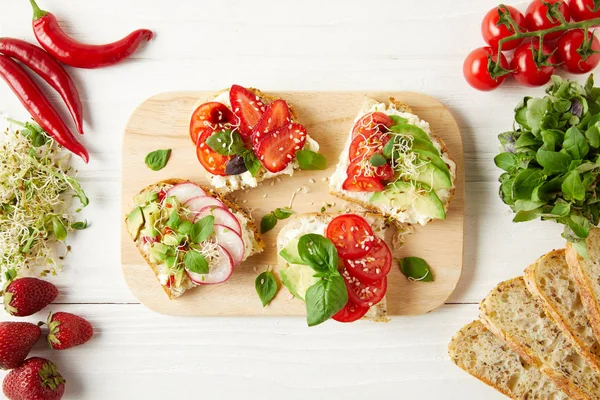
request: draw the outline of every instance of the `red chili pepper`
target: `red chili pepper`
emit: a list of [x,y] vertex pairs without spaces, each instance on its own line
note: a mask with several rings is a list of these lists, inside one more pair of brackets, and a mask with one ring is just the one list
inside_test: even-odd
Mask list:
[[0,38],[0,53],[18,60],[36,73],[59,93],[73,118],[77,129],[79,133],[83,134],[83,122],[82,105],[78,91],[72,79],[61,65],[51,56],[39,47],[19,39],[9,38]]
[[137,30],[117,42],[103,45],[90,45],[79,42],[71,38],[61,29],[55,16],[51,13],[40,9],[34,0],[30,0],[33,8],[33,25],[34,33],[38,41],[44,49],[58,60],[70,66],[81,68],[99,68],[115,64],[127,58],[134,53],[143,41],[150,41],[153,36],[152,31],[145,29]]
[[43,129],[61,145],[82,158],[86,164],[89,160],[88,153],[84,146],[79,143],[61,118],[57,112],[46,98],[35,82],[20,65],[9,57],[0,54],[0,76],[6,81],[33,118]]

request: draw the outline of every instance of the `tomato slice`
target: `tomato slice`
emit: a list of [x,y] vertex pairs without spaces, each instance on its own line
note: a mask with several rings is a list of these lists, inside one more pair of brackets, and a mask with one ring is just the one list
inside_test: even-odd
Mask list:
[[359,135],[366,137],[370,136],[377,133],[383,133],[387,132],[389,127],[393,126],[393,120],[387,115],[381,112],[372,112],[365,115],[358,120],[355,124],[353,128],[353,138]]
[[331,318],[337,321],[345,323],[353,322],[361,318],[369,311],[369,307],[363,306],[358,305],[351,301],[348,301],[344,307],[337,313]]
[[387,276],[391,269],[393,260],[391,251],[385,242],[377,237],[377,241],[373,245],[372,251],[362,258],[352,260],[344,259],[344,263],[349,272],[362,281],[369,282],[375,282],[382,279]]
[[273,173],[278,172],[286,168],[287,166],[295,157],[296,152],[304,146],[307,134],[305,128],[300,124],[294,123],[274,131],[263,137],[255,148],[255,152],[257,156],[266,169]]
[[358,278],[352,275],[348,269],[344,269],[342,272],[348,292],[349,301],[351,301],[358,305],[370,307],[380,302],[385,295],[387,288],[387,280],[386,276],[382,279],[374,282],[368,282],[362,281]]
[[350,259],[355,259],[366,256],[371,250],[375,241],[375,237],[371,228],[367,221],[363,218],[355,214],[344,214],[335,218],[328,224],[326,232],[326,237],[332,241],[336,248],[340,257]]
[[206,141],[216,130],[210,127],[207,127],[201,132],[197,142],[196,151],[198,160],[207,171],[214,175],[226,176],[225,170],[227,162],[233,157],[229,156],[224,156],[217,153],[210,148],[206,143]]
[[359,162],[368,160],[374,153],[380,153],[385,145],[390,139],[389,135],[382,133],[377,133],[366,137],[362,135],[356,136],[352,141],[349,150],[349,158],[350,162]]
[[347,169],[347,176],[350,177],[361,176],[374,178],[385,181],[389,181],[393,180],[395,176],[394,171],[389,164],[385,164],[381,166],[376,167],[372,166],[369,162],[365,162],[361,163],[356,162],[350,164]]
[[344,181],[342,185],[342,189],[351,192],[379,192],[384,191],[385,187],[379,179],[371,177],[359,176],[349,177]]
[[280,99],[274,101],[267,107],[265,112],[262,116],[253,130],[252,138],[255,145],[259,143],[266,135],[268,133],[284,127],[291,123],[289,107],[285,101]]
[[191,118],[189,130],[191,139],[196,146],[198,137],[205,128],[210,127],[216,129],[219,127],[223,127],[227,124],[235,124],[236,118],[229,108],[224,104],[217,102],[209,102],[201,105],[194,111]]
[[238,119],[239,125],[239,132],[244,137],[250,137],[252,133],[252,129],[256,126],[266,109],[266,106],[260,98],[249,90],[239,85],[233,85],[230,90],[230,101],[233,112]]

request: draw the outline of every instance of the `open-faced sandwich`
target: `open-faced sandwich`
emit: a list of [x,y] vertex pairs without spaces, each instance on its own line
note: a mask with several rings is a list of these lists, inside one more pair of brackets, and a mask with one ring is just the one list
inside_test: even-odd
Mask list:
[[253,221],[247,212],[219,195],[212,190],[184,180],[172,179],[156,183],[144,189],[133,198],[134,206],[126,218],[127,230],[142,255],[152,269],[169,298],[174,299],[196,285],[215,284],[224,282],[229,279],[236,267],[250,256],[263,251],[264,244]]
[[377,321],[386,321],[385,295],[387,288],[387,277],[392,265],[392,254],[384,239],[388,225],[382,216],[370,213],[348,214],[309,213],[294,215],[278,234],[277,242],[279,270],[282,282],[293,295],[306,303],[307,321],[309,326],[317,325],[331,318],[340,322],[352,322],[364,317]]
[[192,114],[190,124],[190,136],[195,146],[198,159],[206,171],[211,185],[220,192],[228,192],[257,186],[259,182],[284,174],[292,176],[296,169],[315,169],[315,159],[319,159],[317,164],[325,161],[318,155],[319,145],[308,135],[304,126],[298,122],[295,113],[285,100],[272,97],[252,88],[248,89],[234,84],[232,87],[217,94],[212,101],[198,105]]
[[418,224],[424,225],[433,219],[445,219],[448,206],[454,192],[456,176],[456,165],[450,156],[443,142],[432,134],[428,123],[416,116],[408,106],[391,98],[389,104],[380,103],[368,97],[358,114],[335,172],[330,179],[330,193],[346,200],[359,204],[365,208],[393,218],[401,223]]

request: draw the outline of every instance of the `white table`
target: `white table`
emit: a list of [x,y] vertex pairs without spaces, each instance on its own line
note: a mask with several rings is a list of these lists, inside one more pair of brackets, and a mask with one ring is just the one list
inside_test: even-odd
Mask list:
[[[163,0],[41,0],[41,6],[54,12],[68,32],[81,40],[99,43],[119,38],[134,28],[145,27],[155,30],[157,38],[130,61],[115,67],[97,70],[71,70],[83,97],[88,125],[83,139],[91,154],[91,164],[77,167],[91,202],[84,214],[92,225],[73,240],[73,252],[56,282],[61,293],[52,309],[82,314],[94,324],[97,334],[88,345],[62,352],[49,351],[41,341],[33,353],[54,360],[68,381],[66,399],[173,399],[197,397],[204,399],[363,399],[375,393],[386,399],[502,399],[500,395],[454,366],[447,357],[446,344],[461,326],[477,317],[477,304],[499,281],[521,274],[524,268],[544,252],[563,246],[560,227],[548,221],[513,225],[510,210],[498,198],[497,170],[492,160],[499,146],[495,135],[511,127],[512,109],[524,94],[542,94],[542,89],[522,89],[512,82],[491,93],[476,92],[462,80],[462,60],[471,49],[483,45],[478,26],[485,12],[497,4],[497,0],[401,0],[373,2],[308,0],[303,2]],[[235,82],[268,90],[413,90],[436,96],[452,110],[464,135],[467,182],[465,260],[463,277],[447,305],[425,316],[396,318],[390,324],[357,323],[349,325],[330,323],[309,330],[302,319],[243,318],[239,319],[163,317],[148,310],[129,293],[121,274],[119,240],[120,157],[122,131],[130,112],[145,98],[160,91],[220,89]],[[0,34],[35,41],[30,25],[31,13],[27,0],[6,2],[0,15]],[[4,83],[0,82],[0,107],[12,117],[26,118],[25,112]],[[46,310],[31,320],[45,319]],[[58,95],[51,93],[52,101],[59,103]],[[516,4],[524,11],[526,2]]]

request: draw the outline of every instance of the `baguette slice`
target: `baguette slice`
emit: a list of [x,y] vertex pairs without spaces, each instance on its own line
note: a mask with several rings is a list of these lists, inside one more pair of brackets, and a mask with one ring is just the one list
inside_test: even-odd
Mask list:
[[588,258],[581,257],[571,243],[567,243],[567,261],[578,288],[581,294],[581,299],[592,328],[598,341],[600,341],[600,229],[592,228],[585,242]]
[[508,345],[528,363],[537,368],[552,381],[565,393],[573,399],[600,399],[600,377],[577,352],[565,337],[558,326],[546,313],[542,307],[527,289],[523,277],[519,277],[501,283],[483,300],[480,306],[480,317],[485,326]]
[[516,353],[495,336],[479,321],[473,321],[462,328],[453,338],[449,345],[448,349],[451,360],[458,366],[476,378],[509,397],[513,399],[544,400],[559,400],[568,399],[568,396],[561,392],[555,384],[544,376],[538,369],[528,364]]
[[530,292],[539,299],[541,304],[550,317],[557,323],[563,334],[571,343],[581,356],[585,358],[591,367],[600,373],[600,345],[595,337],[581,301],[579,292],[566,260],[565,249],[550,252],[543,256],[525,270],[525,282]]
[[[265,244],[253,220],[247,211],[223,197],[219,194],[210,188],[201,186],[207,195],[214,197],[221,201],[228,209],[246,220],[245,228],[250,237],[251,245],[251,252],[244,258],[247,258],[264,250]],[[184,275],[184,279],[181,286],[181,290],[177,290],[162,283],[159,277],[161,273],[161,267],[150,260],[149,254],[145,248],[145,244],[140,236],[136,240],[133,236],[132,238],[141,255],[154,273],[162,288],[171,301],[180,296],[186,291],[196,286],[191,280]],[[157,192],[163,189],[167,189],[177,184],[188,182],[187,180],[173,178],[158,182],[148,186],[139,192],[140,195]]]

